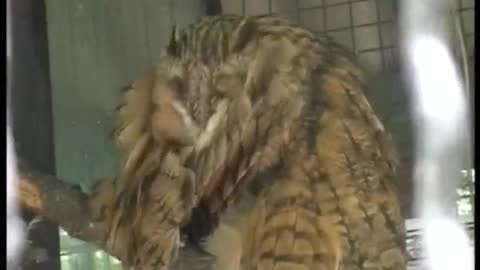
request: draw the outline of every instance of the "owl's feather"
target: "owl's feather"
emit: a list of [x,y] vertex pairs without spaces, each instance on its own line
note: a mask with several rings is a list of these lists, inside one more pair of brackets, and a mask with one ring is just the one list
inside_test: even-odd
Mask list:
[[[280,19],[268,16],[219,16],[206,18],[173,36],[166,55],[154,69],[136,82],[118,114],[117,139],[125,154],[125,165],[118,178],[121,201],[130,202],[143,229],[137,232],[151,238],[147,240],[135,235],[137,243],[143,243],[136,253],[139,263],[129,258],[134,265],[155,265],[152,260],[160,258],[167,264],[176,256],[178,232],[172,224],[153,225],[152,216],[162,216],[177,210],[183,222],[188,222],[190,208],[202,206],[207,213],[209,224],[226,223],[238,237],[231,244],[236,252],[228,254],[214,247],[220,236],[226,245],[230,237],[214,234],[206,248],[213,251],[217,265],[224,265],[227,256],[237,262],[232,269],[405,269],[402,220],[393,180],[397,166],[396,155],[390,138],[364,96],[365,86],[362,72],[344,49],[328,38],[316,36],[311,32]],[[151,195],[154,189],[144,192],[149,179],[158,175],[165,169],[163,164],[170,164],[178,172],[189,171],[196,176],[193,199],[180,196],[184,184],[174,185],[168,184],[155,186],[162,195]],[[158,210],[149,198],[171,198],[168,205]],[[169,232],[158,235],[163,225],[168,225]],[[139,203],[144,196],[151,205]],[[175,226],[182,226],[180,220],[176,219]],[[176,161],[168,163],[166,156]],[[131,217],[126,209],[123,216]]]

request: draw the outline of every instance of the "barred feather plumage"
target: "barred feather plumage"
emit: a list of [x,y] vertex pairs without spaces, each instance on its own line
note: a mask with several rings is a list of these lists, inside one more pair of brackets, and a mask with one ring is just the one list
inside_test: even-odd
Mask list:
[[[239,259],[234,269],[405,269],[402,220],[393,180],[397,163],[391,140],[364,96],[365,85],[362,73],[346,51],[327,37],[318,37],[309,31],[278,18],[267,16],[217,16],[206,18],[187,28],[178,35],[173,35],[166,54],[157,66],[134,83],[117,115],[116,129],[117,143],[125,152],[125,165],[119,176],[119,191],[127,201],[145,185],[145,179],[165,162],[165,156],[176,156],[175,171],[190,170],[195,176],[195,197],[179,216],[188,220],[190,207],[203,205],[214,223],[217,218],[240,237],[236,254],[216,249],[217,263],[225,256]],[[147,212],[155,206],[154,198],[182,189],[182,185],[165,186],[161,193],[150,197],[152,205],[144,206]],[[157,241],[155,254],[162,254],[175,248],[176,243]],[[179,205],[184,205],[185,197],[176,197]],[[151,235],[156,237],[161,231],[151,228]],[[144,226],[160,226],[147,222]]]

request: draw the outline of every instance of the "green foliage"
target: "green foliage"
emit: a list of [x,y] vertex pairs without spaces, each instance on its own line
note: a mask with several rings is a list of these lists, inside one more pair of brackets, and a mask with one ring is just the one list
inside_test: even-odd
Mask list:
[[474,188],[475,174],[474,168],[470,170],[466,170],[462,171],[463,176],[461,184],[459,188],[457,188],[457,193],[458,197],[457,204],[457,213],[461,218],[468,219],[473,219],[474,215],[474,202],[475,190]]

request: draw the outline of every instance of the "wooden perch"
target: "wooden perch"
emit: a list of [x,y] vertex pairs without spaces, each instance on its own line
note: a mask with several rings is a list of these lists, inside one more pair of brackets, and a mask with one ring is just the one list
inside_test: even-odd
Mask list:
[[102,224],[97,223],[92,220],[91,212],[88,206],[88,201],[89,197],[78,187],[71,185],[52,176],[37,171],[21,163],[17,177],[19,185],[20,203],[22,207],[62,227],[71,236],[90,243],[95,244],[101,248],[105,246],[105,241],[108,231]]
[[[180,199],[181,186],[171,185],[182,181],[172,182],[170,178],[158,177],[152,184],[149,194],[145,195],[146,205],[139,224],[135,226],[133,220],[136,213],[122,210],[124,208],[118,208],[119,212],[109,207],[117,199],[109,196],[115,193],[113,188],[108,187],[109,182],[105,181],[105,186],[100,185],[91,196],[86,195],[77,187],[60,180],[52,176],[35,170],[22,164],[19,168],[19,172],[17,178],[20,191],[20,203],[23,208],[60,226],[71,236],[95,245],[121,261],[127,265],[135,264],[134,258],[144,258],[134,266],[140,269],[149,266],[151,261],[158,261],[158,257],[172,253],[172,249],[179,247],[175,241],[170,246],[169,236],[180,229],[166,220],[158,221],[158,217],[163,218],[156,211],[154,200],[168,195],[170,200],[168,206],[173,212],[166,211],[172,215],[183,215],[187,212],[174,204],[181,201],[171,199],[174,193]],[[196,269],[209,269],[213,262],[212,256],[191,246],[184,246],[179,251],[179,260],[173,257],[168,259],[172,269],[177,270],[190,269],[192,264],[196,265]],[[105,210],[103,214],[107,216],[122,215],[124,222],[116,223],[111,221],[111,218],[99,218],[97,211],[99,208]],[[145,253],[143,246],[154,243],[155,253]],[[110,234],[113,228],[113,224],[118,224],[117,233]],[[167,233],[165,238],[163,234],[154,233],[159,230]],[[151,241],[154,236],[157,242]],[[139,235],[144,237],[134,238]]]

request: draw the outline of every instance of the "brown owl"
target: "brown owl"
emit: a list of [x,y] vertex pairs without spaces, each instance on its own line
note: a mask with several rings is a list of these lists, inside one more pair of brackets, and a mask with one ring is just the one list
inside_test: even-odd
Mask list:
[[[125,103],[118,109],[115,135],[117,143],[124,151],[125,161],[117,181],[119,200],[126,213],[136,213],[137,219],[152,225],[151,231],[136,232],[130,237],[149,237],[148,244],[137,248],[138,264],[128,260],[139,269],[166,267],[174,261],[178,231],[170,235],[164,232],[157,238],[153,237],[166,220],[149,221],[147,214],[165,217],[184,209],[185,201],[195,207],[193,217],[185,210],[170,225],[181,227],[186,223],[187,235],[196,229],[188,224],[198,222],[195,211],[203,212],[203,222],[213,228],[197,238],[207,242],[201,243],[215,258],[215,269],[406,269],[403,224],[394,183],[397,165],[396,156],[391,140],[364,95],[365,85],[362,72],[346,50],[327,37],[319,37],[307,30],[276,17],[264,16],[218,16],[206,18],[173,35],[164,55],[159,64],[135,82],[125,96]],[[186,180],[153,187],[148,183],[160,176],[163,163],[174,157],[176,171],[189,171],[195,176],[193,192],[184,193]],[[155,189],[171,191],[172,201],[165,207],[158,207],[154,202],[142,203],[142,197],[150,198]],[[179,255],[178,260],[189,259]]]

